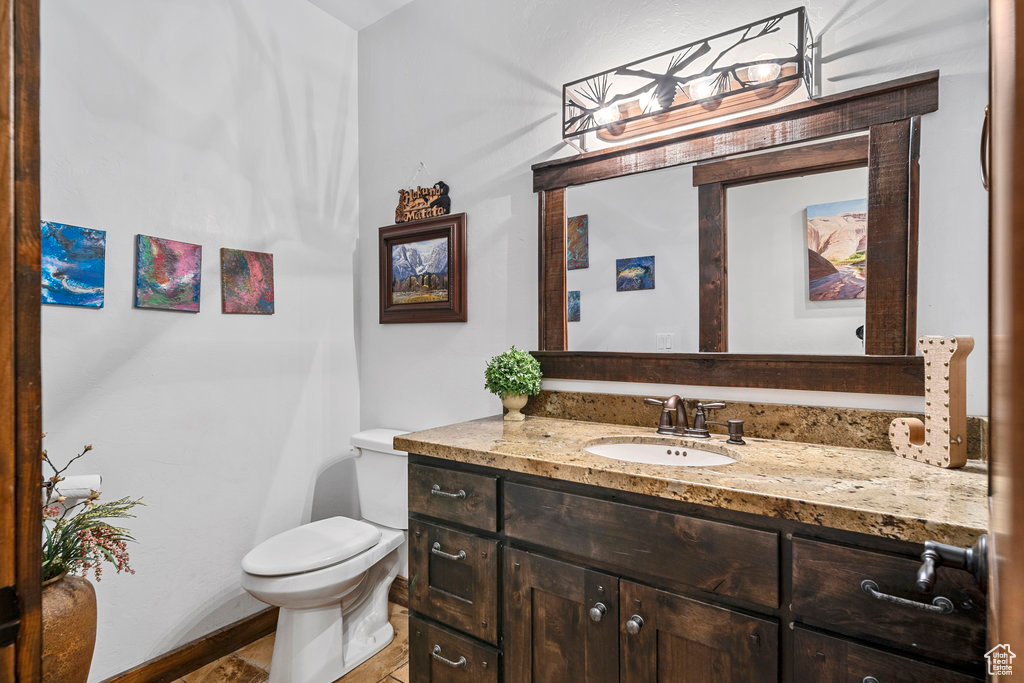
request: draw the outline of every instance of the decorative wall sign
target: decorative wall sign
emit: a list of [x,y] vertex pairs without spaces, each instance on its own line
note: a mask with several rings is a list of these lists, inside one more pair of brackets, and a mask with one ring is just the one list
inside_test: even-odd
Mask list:
[[444,181],[439,181],[432,187],[427,188],[421,187],[408,190],[399,190],[400,199],[395,214],[395,223],[401,223],[428,218],[444,216],[449,214],[451,202],[449,195],[449,187]]
[[964,466],[967,458],[966,429],[966,360],[974,346],[974,338],[967,336],[921,336],[918,341],[918,347],[925,360],[925,419],[911,418],[897,418],[890,423],[889,436],[894,452],[902,457],[944,468],[956,468]]
[[589,268],[589,243],[588,214],[570,217],[567,222],[567,239],[566,243],[567,257],[567,270],[585,269]]
[[466,252],[466,218],[464,213],[379,228],[380,323],[431,322],[465,322],[467,317]]
[[273,254],[269,253],[222,248],[220,252],[221,258],[221,274],[222,312],[230,314],[274,314],[274,285]]
[[567,322],[579,322],[581,318],[580,299],[580,290],[569,290],[567,293]]
[[653,256],[635,257],[616,260],[616,291],[629,291],[655,289],[655,257]]
[[105,252],[106,232],[53,222],[43,222],[41,228],[42,257],[41,262],[41,299],[43,304],[51,304],[101,308],[104,304]]
[[194,312],[198,312],[200,308],[200,291],[202,247],[198,245],[142,235],[138,235],[136,247],[135,307]]
[[867,199],[859,199],[807,206],[806,231],[808,247],[808,281],[809,300],[816,301],[855,299],[864,299],[866,290]]

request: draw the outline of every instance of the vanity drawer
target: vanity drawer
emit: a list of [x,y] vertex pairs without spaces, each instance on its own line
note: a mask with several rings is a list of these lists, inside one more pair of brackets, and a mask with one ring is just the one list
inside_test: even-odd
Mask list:
[[797,628],[794,635],[794,662],[793,668],[795,681],[831,681],[857,683],[874,680],[885,683],[975,683],[981,679],[840,639]]
[[465,525],[492,532],[497,531],[497,477],[474,474],[410,463],[408,472],[409,502],[410,512]]
[[506,536],[568,553],[583,558],[599,567],[668,587],[694,587],[715,594],[728,596],[771,608],[778,607],[779,585],[779,541],[777,532],[759,530],[524,485],[505,482],[504,491],[504,527]]
[[[943,568],[938,569],[934,593],[922,594],[914,586],[919,563],[913,559],[796,537],[793,542],[793,584],[792,613],[798,620],[830,630],[879,642],[945,662],[977,664],[985,651],[985,598],[968,572]],[[878,592],[930,605],[935,597],[944,596],[952,602],[953,612],[940,614],[875,598],[861,587],[864,581],[873,581]]]
[[496,650],[480,645],[467,638],[413,616],[409,618],[409,647],[410,683],[497,683],[500,669],[499,654]]
[[410,607],[416,611],[490,643],[498,643],[498,595],[499,542],[458,531],[410,519],[409,563],[410,567]]

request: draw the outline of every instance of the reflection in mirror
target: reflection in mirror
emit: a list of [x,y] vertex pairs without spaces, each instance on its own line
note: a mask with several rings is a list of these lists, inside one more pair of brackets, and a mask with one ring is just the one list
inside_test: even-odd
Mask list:
[[570,187],[566,191],[567,233],[568,349],[582,351],[652,352],[696,352],[698,347],[698,270],[697,189],[692,186],[692,167],[682,166]]
[[728,351],[736,353],[766,353],[856,355],[865,352],[857,329],[865,324],[865,286],[868,168],[857,168],[730,187],[726,193],[728,276]]

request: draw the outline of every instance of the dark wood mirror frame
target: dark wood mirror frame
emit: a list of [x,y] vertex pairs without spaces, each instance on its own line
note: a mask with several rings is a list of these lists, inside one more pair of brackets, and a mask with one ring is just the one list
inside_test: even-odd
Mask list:
[[[917,395],[923,395],[923,359],[915,355],[916,315],[919,117],[938,109],[938,71],[934,71],[657,138],[533,165],[534,189],[539,195],[539,349],[535,353],[547,378]],[[868,169],[868,265],[865,337],[866,356],[727,354],[727,277],[725,199],[728,186],[865,165]],[[700,353],[624,353],[567,351],[565,242],[566,230],[565,188],[638,173],[867,131],[864,135],[694,166],[694,184],[699,187],[700,311]]]

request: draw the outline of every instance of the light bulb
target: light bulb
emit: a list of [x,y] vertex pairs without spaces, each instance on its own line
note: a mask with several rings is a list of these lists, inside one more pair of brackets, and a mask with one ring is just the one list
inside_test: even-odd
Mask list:
[[[781,66],[776,63],[764,63],[750,66],[747,70],[747,74],[748,80],[758,83],[766,83],[777,79],[781,71]],[[764,53],[756,56],[755,61],[772,60],[776,58],[776,55],[771,53]]]
[[705,99],[714,95],[716,91],[716,86],[717,76],[713,75],[691,81],[687,87],[689,96],[693,101]]
[[612,123],[619,119],[619,109],[617,105],[612,104],[599,109],[594,114],[594,120],[600,125],[604,125]]
[[653,112],[661,110],[661,105],[654,96],[654,89],[643,92],[639,97],[638,103],[642,112],[647,113]]

